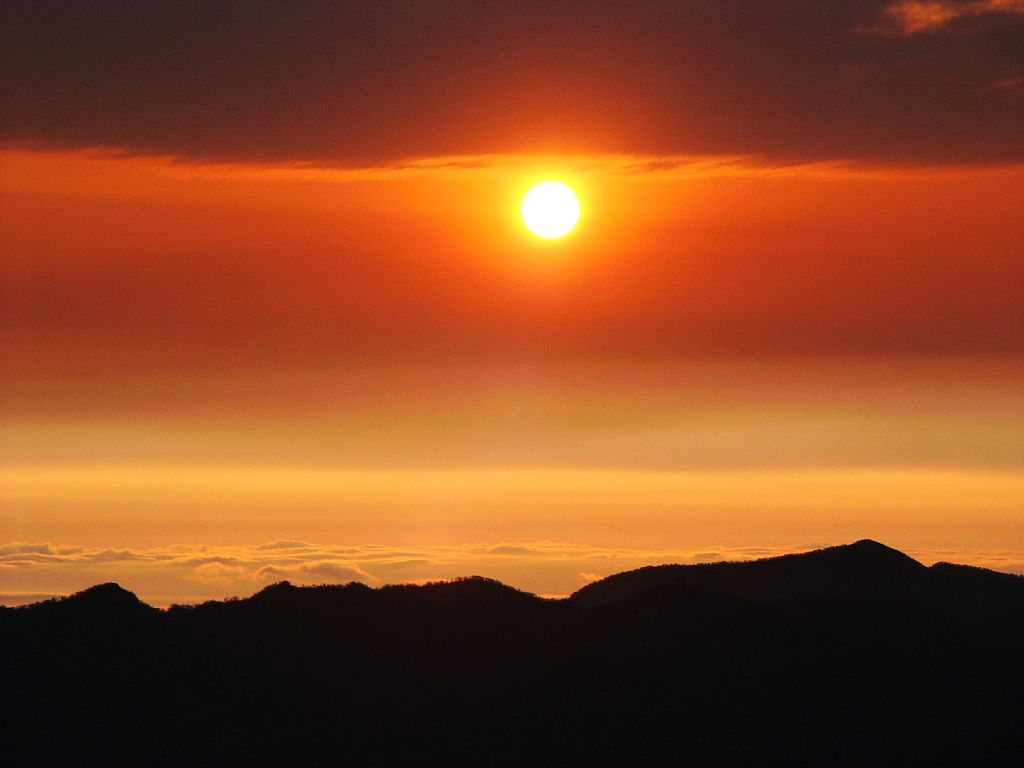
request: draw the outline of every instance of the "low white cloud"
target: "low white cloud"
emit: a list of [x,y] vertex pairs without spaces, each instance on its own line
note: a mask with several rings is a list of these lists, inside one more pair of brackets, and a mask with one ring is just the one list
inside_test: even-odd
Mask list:
[[507,545],[500,545],[484,550],[485,553],[491,554],[517,556],[533,556],[542,554],[542,552],[536,549],[528,547]]
[[0,556],[18,555],[27,554],[52,554],[51,546],[48,544],[29,544],[16,542],[11,544],[0,546]]
[[721,553],[713,552],[701,552],[690,556],[689,561],[695,563],[704,563],[717,561],[722,559]]
[[116,562],[121,561],[144,560],[148,559],[143,555],[139,555],[128,549],[119,550],[111,549],[106,549],[101,551],[84,554],[84,558],[99,562]]
[[227,585],[232,584],[247,577],[245,569],[239,566],[232,566],[219,562],[209,562],[195,568],[191,575],[186,577],[199,581]]
[[305,563],[299,566],[296,570],[297,575],[305,581],[317,579],[333,582],[348,582],[352,581],[375,582],[380,580],[356,566],[344,565],[334,561],[319,561],[321,562]]
[[255,548],[259,551],[295,549],[305,549],[311,546],[305,542],[286,540],[281,540],[260,545]]

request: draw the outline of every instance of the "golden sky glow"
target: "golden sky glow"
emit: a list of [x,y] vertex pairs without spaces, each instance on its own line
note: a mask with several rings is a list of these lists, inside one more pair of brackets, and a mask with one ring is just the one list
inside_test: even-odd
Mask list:
[[[1018,162],[946,164],[827,158],[792,160],[749,154],[518,152],[442,154],[357,162],[149,154],[113,148],[49,149],[9,146],[0,152],[0,332],[0,601],[17,602],[113,579],[160,604],[249,593],[280,577],[304,583],[359,579],[371,584],[482,573],[543,594],[564,594],[595,578],[653,562],[755,557],[870,537],[920,556],[1024,572],[1024,366],[1021,355],[1024,271],[1024,167]],[[569,237],[549,243],[523,227],[523,195],[550,178],[562,180],[578,195],[584,215]],[[909,3],[891,9],[905,36],[950,24],[950,5]],[[977,3],[971,19],[994,11]]]
[[[652,562],[689,561],[695,557],[754,557],[871,536],[913,552],[926,561],[945,559],[1023,571],[1019,499],[1024,495],[1021,364],[1013,359],[792,360],[782,359],[571,363],[482,363],[184,372],[91,372],[72,378],[36,373],[7,383],[0,491],[6,539],[48,551],[16,546],[0,562],[10,601],[70,591],[113,577],[161,603],[249,593],[280,577],[307,584],[356,578],[373,584],[480,572],[546,594],[566,594],[592,578]],[[279,540],[301,542],[301,552],[257,548]]]

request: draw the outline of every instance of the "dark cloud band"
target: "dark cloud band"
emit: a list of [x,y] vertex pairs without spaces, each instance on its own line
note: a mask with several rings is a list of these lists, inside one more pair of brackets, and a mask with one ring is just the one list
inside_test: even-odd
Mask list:
[[519,151],[760,154],[765,156],[915,162],[1006,162],[1024,159],[1019,127],[1024,117],[1024,8],[1012,0],[924,3],[906,2],[788,3],[711,0],[692,2],[359,2],[56,2],[11,0],[2,6],[2,138],[8,142],[117,147],[188,156],[376,162],[405,157]]

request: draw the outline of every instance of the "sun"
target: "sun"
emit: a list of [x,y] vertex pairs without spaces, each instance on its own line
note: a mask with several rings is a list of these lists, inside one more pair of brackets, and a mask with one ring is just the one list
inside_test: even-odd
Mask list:
[[553,181],[546,181],[533,186],[524,196],[521,207],[521,214],[526,227],[532,232],[540,237],[548,239],[556,239],[564,236],[574,229],[579,219],[581,210],[579,200],[574,192],[567,185]]

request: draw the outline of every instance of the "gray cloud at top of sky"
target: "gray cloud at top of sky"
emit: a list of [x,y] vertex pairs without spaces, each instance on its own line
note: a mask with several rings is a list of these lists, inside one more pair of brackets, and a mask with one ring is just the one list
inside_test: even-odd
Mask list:
[[622,152],[640,154],[749,154],[768,157],[925,163],[1009,162],[1024,159],[1019,127],[1024,117],[1024,9],[1017,0],[865,0],[843,3],[718,0],[672,3],[642,0],[587,2],[294,2],[169,2],[8,0],[0,12],[0,81],[3,90],[0,141],[47,146],[101,146],[187,157],[322,161],[344,164],[391,162],[403,158],[507,152]]

